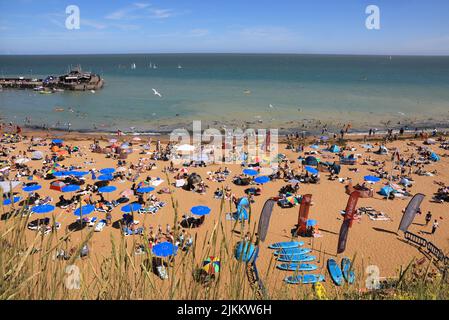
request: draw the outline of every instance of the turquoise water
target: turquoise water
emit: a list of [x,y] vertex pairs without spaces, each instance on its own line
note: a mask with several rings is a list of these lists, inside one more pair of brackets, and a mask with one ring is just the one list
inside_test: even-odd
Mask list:
[[[66,92],[49,95],[41,95],[29,90],[4,90],[0,92],[0,115],[3,119],[23,124],[27,116],[31,119],[30,125],[39,126],[45,124],[51,127],[64,128],[70,123],[72,129],[85,130],[129,130],[130,126],[140,131],[158,131],[182,125],[188,125],[191,120],[202,120],[207,124],[233,126],[246,124],[268,127],[296,127],[316,119],[335,127],[351,121],[355,127],[367,127],[391,120],[395,123],[444,122],[449,120],[449,57],[324,56],[318,55],[267,55],[177,54],[149,55],[28,56],[0,56],[0,70],[2,76],[42,77],[64,74],[70,65],[81,65],[84,70],[99,73],[105,78],[106,86],[94,94],[90,92]],[[162,94],[162,98],[154,95],[151,88],[155,88]],[[54,112],[54,108],[64,108],[65,112]],[[158,69],[149,69],[150,64],[157,64]],[[137,69],[130,69],[134,62]]]

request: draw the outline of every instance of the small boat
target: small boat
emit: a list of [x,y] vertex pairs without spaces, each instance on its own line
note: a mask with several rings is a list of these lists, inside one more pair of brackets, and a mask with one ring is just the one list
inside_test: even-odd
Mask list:
[[55,109],[54,107],[54,112],[61,112],[65,111],[64,108],[56,107]]
[[95,94],[97,92],[94,90],[89,91],[93,94]]
[[158,67],[155,63],[153,66],[153,69],[157,69]]
[[134,62],[131,66],[131,69],[134,70],[136,69],[136,65]]
[[39,86],[33,89],[35,91],[43,91],[44,89],[44,87],[43,86]]
[[177,68],[179,69],[183,69],[184,68],[180,65],[179,64]]
[[41,94],[53,94],[53,92],[51,91],[46,90],[42,90],[38,92]]

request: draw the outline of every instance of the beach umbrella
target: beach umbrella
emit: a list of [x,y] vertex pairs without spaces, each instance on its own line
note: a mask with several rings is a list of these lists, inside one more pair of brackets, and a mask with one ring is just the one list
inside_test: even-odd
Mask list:
[[7,205],[14,204],[18,202],[22,199],[20,196],[16,196],[18,197],[14,197],[12,200],[12,202],[10,198],[6,199],[3,201],[3,205]]
[[110,138],[109,143],[112,143],[113,144],[117,142],[117,139],[111,139]]
[[254,181],[258,184],[264,184],[269,182],[270,180],[270,178],[266,176],[260,176],[254,179]]
[[203,263],[202,270],[203,270],[209,274],[213,275],[214,274],[218,273],[220,270],[220,259],[216,257],[211,256],[204,260]]
[[63,144],[63,140],[59,139],[56,139],[52,140],[53,145],[54,144],[61,145]]
[[32,160],[42,160],[44,157],[43,153],[40,151],[37,151],[33,152],[32,156]]
[[110,175],[116,171],[114,168],[103,168],[105,169],[101,169],[100,172],[101,174],[106,175]]
[[366,182],[375,183],[380,181],[381,179],[381,178],[369,175],[368,175],[364,177],[364,179]]
[[290,196],[285,199],[290,203],[294,205],[297,205],[299,203],[297,198],[294,196]]
[[39,185],[30,185],[32,186],[27,186],[21,189],[24,191],[29,193],[34,192],[41,189],[43,187]]
[[152,253],[157,256],[160,257],[166,257],[170,256],[175,255],[178,249],[178,247],[169,242],[161,242],[163,243],[156,244],[152,249]]
[[17,164],[21,165],[26,163],[30,161],[30,159],[26,158],[19,158],[21,159],[17,159],[15,162],[15,164]]
[[61,188],[61,190],[62,192],[67,193],[75,192],[79,190],[80,190],[80,186],[76,185],[67,185]]
[[306,226],[309,227],[313,227],[317,225],[317,221],[312,219],[308,219],[310,220],[307,220]]
[[106,186],[101,188],[100,189],[99,187],[98,192],[103,193],[109,193],[113,192],[117,190],[117,187],[113,186]]
[[75,210],[74,213],[75,216],[80,216],[88,215],[95,211],[95,206],[91,205],[85,205]]
[[320,140],[326,141],[329,140],[329,137],[327,136],[322,136],[321,135]]
[[137,211],[141,209],[142,207],[142,205],[138,203],[132,203],[127,205],[126,205],[121,208],[121,211],[125,213],[129,213]]
[[310,173],[315,175],[319,173],[319,171],[318,170],[314,168],[309,166],[305,166],[305,170],[309,172]]
[[53,173],[53,176],[58,177],[64,177],[69,175],[68,172],[70,171],[57,171]]
[[55,207],[53,205],[47,204],[45,205],[40,205],[36,206],[31,209],[32,212],[38,214],[43,214],[48,213],[54,211]]
[[254,176],[258,175],[258,171],[253,169],[244,169],[243,172],[246,175],[250,176]]
[[113,180],[113,176],[111,175],[100,175],[97,179],[97,180],[102,181],[108,181]]
[[4,193],[8,193],[18,186],[21,183],[18,181],[1,181],[0,184],[0,190]]
[[142,187],[138,189],[137,190],[138,193],[149,193],[155,190],[155,189],[156,188],[152,187],[148,186],[150,187]]
[[135,137],[131,140],[136,141],[141,141],[142,139],[138,137]]
[[191,208],[191,213],[198,216],[204,216],[210,214],[211,210],[209,207],[205,206],[196,206]]
[[90,173],[89,172],[83,171],[66,171],[67,175],[77,177],[81,177],[86,175]]

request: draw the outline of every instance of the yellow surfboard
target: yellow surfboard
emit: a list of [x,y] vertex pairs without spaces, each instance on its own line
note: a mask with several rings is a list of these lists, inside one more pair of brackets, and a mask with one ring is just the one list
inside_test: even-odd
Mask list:
[[326,291],[323,285],[319,282],[318,282],[314,284],[314,289],[317,296],[319,300],[327,300]]

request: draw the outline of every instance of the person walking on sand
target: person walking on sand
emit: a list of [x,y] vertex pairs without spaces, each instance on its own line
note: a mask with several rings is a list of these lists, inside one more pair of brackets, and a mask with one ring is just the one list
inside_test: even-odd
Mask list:
[[431,233],[432,235],[435,234],[436,231],[439,226],[438,222],[436,219],[433,224]]
[[430,211],[429,210],[425,217],[426,225],[427,227],[430,222],[432,218],[432,215]]

